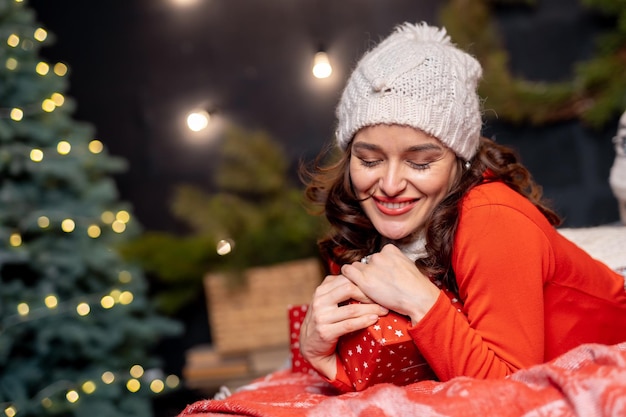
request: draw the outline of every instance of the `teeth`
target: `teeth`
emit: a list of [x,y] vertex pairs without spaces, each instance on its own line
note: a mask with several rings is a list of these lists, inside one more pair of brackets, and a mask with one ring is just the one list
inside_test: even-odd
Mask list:
[[393,209],[398,209],[403,207],[409,204],[409,202],[398,203],[386,202],[381,202],[382,205],[388,208]]

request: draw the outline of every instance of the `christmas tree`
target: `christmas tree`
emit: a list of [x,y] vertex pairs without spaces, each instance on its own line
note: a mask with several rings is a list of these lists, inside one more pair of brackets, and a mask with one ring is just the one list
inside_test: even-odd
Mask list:
[[0,412],[7,416],[152,416],[152,395],[177,384],[177,377],[162,375],[153,347],[160,338],[178,332],[178,324],[158,315],[148,297],[148,287],[141,270],[125,262],[115,248],[139,233],[139,227],[131,216],[131,208],[120,200],[112,176],[124,168],[124,161],[107,154],[104,144],[95,138],[93,126],[72,120],[72,101],[66,96],[68,67],[64,63],[48,64],[38,57],[39,49],[51,40],[51,35],[37,25],[33,11],[21,0],[0,0]]

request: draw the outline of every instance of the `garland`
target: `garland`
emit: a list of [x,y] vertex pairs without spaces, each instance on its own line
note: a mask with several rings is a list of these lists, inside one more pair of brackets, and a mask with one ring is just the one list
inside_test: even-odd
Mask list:
[[[495,111],[486,113],[486,117],[494,116],[512,123],[529,123],[533,125],[540,125],[567,120],[578,119],[593,127],[601,127],[626,109],[626,79],[624,73],[626,66],[626,0],[581,0],[583,7],[591,8],[608,17],[614,17],[615,27],[597,39],[597,54],[589,60],[576,64],[573,79],[555,83],[530,81],[513,76],[508,67],[509,56],[500,42],[501,37],[494,25],[488,0],[450,0],[442,10],[440,18],[452,38],[462,47],[472,52],[483,65],[484,77],[479,89],[479,94],[488,100],[489,108]],[[500,3],[517,3],[534,4],[533,0],[500,0]]]

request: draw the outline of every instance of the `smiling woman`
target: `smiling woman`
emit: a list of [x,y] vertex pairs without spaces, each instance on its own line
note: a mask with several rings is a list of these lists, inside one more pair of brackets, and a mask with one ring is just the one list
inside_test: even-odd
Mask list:
[[[340,391],[362,390],[375,383],[362,377],[361,368],[373,368],[392,350],[399,354],[402,345],[369,341],[382,328],[394,328],[398,337],[407,335],[418,350],[402,352],[429,372],[396,376],[406,369],[390,361],[375,381],[406,385],[427,377],[445,381],[461,376],[482,379],[504,378],[519,370],[550,360],[583,343],[617,343],[626,340],[626,297],[624,278],[557,232],[560,218],[542,199],[541,190],[512,149],[481,136],[482,117],[476,89],[482,73],[479,61],[454,45],[443,28],[405,23],[363,57],[349,78],[337,108],[337,142],[340,153],[339,161],[314,167],[306,195],[321,207],[332,228],[319,245],[331,271],[314,294],[300,330],[300,352],[315,370]],[[359,362],[353,358],[354,350],[341,348],[347,339],[368,341],[370,358]]]

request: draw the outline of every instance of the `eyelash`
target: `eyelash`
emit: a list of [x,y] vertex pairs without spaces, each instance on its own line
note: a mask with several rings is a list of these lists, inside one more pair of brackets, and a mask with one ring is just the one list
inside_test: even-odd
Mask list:
[[[407,161],[407,162],[411,168],[418,170],[426,170],[430,168],[430,163],[419,164],[409,161]],[[364,159],[360,159],[361,163],[364,167],[369,168],[373,167],[380,163],[380,160],[370,161]]]

